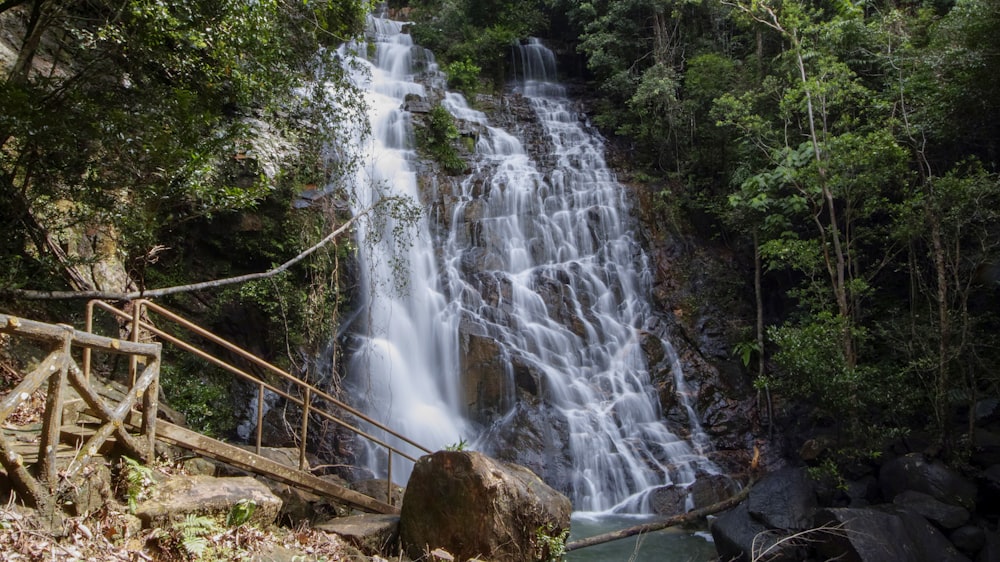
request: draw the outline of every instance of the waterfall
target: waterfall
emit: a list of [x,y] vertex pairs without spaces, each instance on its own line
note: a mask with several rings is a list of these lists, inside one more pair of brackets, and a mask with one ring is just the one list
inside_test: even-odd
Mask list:
[[[536,39],[518,48],[516,92],[529,101],[541,134],[531,141],[545,147],[545,156],[533,157],[525,147],[524,131],[508,131],[492,125],[486,114],[468,106],[461,94],[444,93],[441,104],[476,132],[473,171],[447,194],[452,206],[449,216],[424,216],[408,230],[411,244],[393,244],[394,223],[358,230],[359,239],[378,238],[377,244],[362,244],[366,323],[356,333],[359,344],[351,362],[352,372],[368,374],[355,388],[370,413],[413,439],[435,448],[468,440],[476,448],[524,464],[570,495],[576,510],[642,512],[649,492],[665,485],[688,486],[699,473],[715,473],[714,465],[701,454],[707,445],[689,403],[691,442],[676,436],[665,424],[650,378],[645,346],[660,345],[680,389],[684,377],[670,343],[655,338],[649,329],[651,275],[648,260],[635,238],[625,192],[604,161],[603,142],[574,108],[555,76],[555,56]],[[369,93],[371,136],[364,141],[366,165],[358,182],[370,186],[358,209],[389,193],[420,200],[414,163],[412,115],[405,111],[407,100],[429,98],[412,65],[415,53],[430,63],[422,76],[440,87],[432,55],[413,45],[398,23],[372,17],[375,57],[364,58],[359,82]],[[406,288],[390,290],[403,275]]]
[[[459,441],[468,433],[458,407],[455,360],[457,349],[446,319],[447,303],[436,287],[434,248],[426,216],[410,221],[393,215],[359,222],[356,235],[360,243],[360,299],[364,308],[352,327],[357,335],[348,371],[367,374],[351,380],[353,394],[375,418],[427,447],[441,448]],[[402,197],[416,205],[420,198],[414,168],[413,130],[410,115],[403,107],[406,96],[425,96],[425,87],[413,80],[414,55],[433,66],[433,55],[413,45],[409,35],[401,33],[402,23],[370,16],[369,25],[375,49],[371,60],[356,53],[366,53],[366,44],[342,46],[341,56],[350,60],[355,82],[365,90],[370,132],[357,131],[354,144],[362,163],[357,172],[354,211],[358,215],[388,197]],[[370,448],[364,461],[378,473],[385,469],[384,449]],[[388,436],[379,436],[412,455],[420,453]],[[404,465],[394,474],[398,478],[407,478],[412,465]]]

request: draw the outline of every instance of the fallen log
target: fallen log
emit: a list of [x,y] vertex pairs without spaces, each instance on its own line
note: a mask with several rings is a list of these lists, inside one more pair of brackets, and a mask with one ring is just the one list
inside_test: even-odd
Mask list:
[[680,525],[688,524],[712,514],[727,510],[735,506],[747,498],[754,482],[751,482],[737,494],[720,502],[658,521],[651,522],[597,535],[583,539],[568,542],[565,546],[565,551],[568,552],[605,543]]

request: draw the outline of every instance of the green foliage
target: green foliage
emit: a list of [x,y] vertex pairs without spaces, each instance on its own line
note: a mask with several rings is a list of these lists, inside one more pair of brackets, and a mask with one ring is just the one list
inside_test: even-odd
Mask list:
[[442,105],[436,105],[430,112],[422,125],[416,131],[418,149],[440,164],[446,173],[454,175],[463,173],[468,167],[459,155],[456,145],[460,136],[452,115]]
[[221,529],[216,521],[211,517],[188,514],[183,520],[173,524],[172,531],[184,552],[189,556],[197,559],[203,556],[209,548],[210,544],[208,539],[210,535],[218,533]]
[[[0,250],[4,262],[16,266],[5,270],[1,288],[64,288],[65,268],[86,266],[95,259],[72,247],[64,258],[44,242],[48,239],[64,244],[76,237],[100,235],[113,241],[113,256],[136,266],[139,285],[151,250],[175,239],[195,239],[189,226],[232,213],[261,208],[266,202],[284,198],[283,207],[302,184],[330,178],[337,171],[323,162],[323,148],[358,105],[359,96],[346,81],[341,67],[317,55],[319,45],[336,43],[361,31],[368,1],[283,3],[276,0],[168,3],[131,0],[116,7],[94,2],[67,6],[27,31],[63,38],[57,49],[58,67],[34,73],[29,66],[6,75],[0,86],[0,218],[15,228]],[[35,52],[25,40],[21,59],[31,61],[52,53]],[[328,129],[302,125],[329,121]],[[331,110],[331,95],[337,97],[338,111]],[[330,89],[306,86],[325,82]]]
[[138,501],[144,497],[147,492],[154,483],[152,476],[152,469],[126,456],[122,456],[121,476],[123,479],[124,491],[128,508],[130,513],[134,513],[137,507]]
[[536,531],[536,538],[542,557],[540,559],[546,562],[560,562],[564,560],[566,555],[566,541],[569,535],[569,529],[563,529],[559,534],[553,534],[556,529],[552,527],[539,527]]
[[473,99],[476,92],[479,86],[479,76],[482,70],[479,66],[475,64],[469,59],[451,62],[445,65],[443,69],[448,77],[447,83],[449,88],[460,91],[464,94],[466,98]]
[[455,451],[459,452],[461,451],[465,451],[468,445],[467,441],[464,439],[460,439],[459,443],[454,443],[446,446],[445,449],[447,451]]
[[818,483],[832,482],[837,489],[846,492],[848,488],[847,483],[836,462],[830,458],[826,458],[818,465],[807,468],[807,473],[811,479]]
[[255,501],[247,499],[243,499],[234,504],[227,515],[226,522],[226,527],[238,527],[248,522],[255,512],[257,505]]
[[186,424],[194,430],[210,436],[222,437],[232,434],[236,425],[236,414],[231,396],[233,389],[234,375],[206,363],[191,356],[182,354],[166,358],[161,367],[160,380],[163,391],[168,403],[185,416]]
[[749,367],[753,355],[762,351],[756,342],[743,341],[736,344],[732,352],[739,357],[744,367]]
[[462,70],[466,77],[457,88],[466,92],[466,87],[473,84],[471,74],[477,66],[482,72],[476,71],[486,83],[491,83],[494,89],[502,88],[506,80],[512,45],[519,40],[539,33],[547,28],[548,21],[541,8],[541,0],[420,0],[411,3],[414,8],[413,16],[415,23],[411,32],[416,42],[431,49],[441,61],[450,64],[456,63],[471,64]]

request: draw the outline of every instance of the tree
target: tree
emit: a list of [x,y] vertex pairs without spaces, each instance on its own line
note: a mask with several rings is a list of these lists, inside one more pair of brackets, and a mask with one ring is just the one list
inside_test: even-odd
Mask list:
[[[314,88],[311,97],[300,94],[316,78],[336,84],[343,96],[338,107],[351,108],[352,94],[338,67],[316,57],[318,46],[360,32],[365,6],[364,1],[287,3],[277,0],[192,1],[169,3],[135,0],[122,3],[33,0],[1,4],[0,14],[27,15],[24,39],[8,78],[0,84],[0,194],[5,222],[16,226],[1,251],[16,267],[4,275],[2,286],[22,286],[29,278],[36,288],[95,289],[94,280],[83,270],[92,256],[74,250],[101,237],[129,263],[141,263],[193,221],[253,208],[269,197],[289,197],[293,192],[285,182],[299,170],[298,183],[322,180],[320,128],[304,128],[293,125],[306,118],[319,123],[320,111],[333,107],[324,101],[326,88]],[[297,149],[272,150],[294,141]]]

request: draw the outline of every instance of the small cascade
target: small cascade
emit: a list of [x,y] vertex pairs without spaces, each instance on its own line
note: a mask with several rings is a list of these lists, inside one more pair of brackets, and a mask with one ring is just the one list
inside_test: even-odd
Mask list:
[[[407,230],[410,237],[403,245],[393,238],[400,225],[392,221],[358,230],[358,240],[378,240],[361,246],[365,287],[363,321],[353,328],[359,343],[351,361],[351,371],[369,376],[353,388],[366,411],[419,442],[439,448],[466,440],[485,452],[529,466],[571,497],[577,511],[645,513],[649,492],[666,485],[687,486],[699,475],[718,472],[703,455],[709,446],[689,403],[691,441],[679,437],[667,427],[651,382],[646,350],[651,345],[662,346],[679,390],[684,378],[671,345],[651,335],[650,272],[647,258],[634,237],[625,191],[605,164],[603,142],[573,106],[555,75],[555,57],[536,39],[518,49],[516,91],[529,101],[540,135],[531,141],[544,147],[544,156],[526,148],[523,131],[509,131],[495,126],[459,94],[446,93],[440,103],[457,118],[476,129],[474,169],[450,194],[448,216],[424,216]],[[358,141],[365,149],[365,163],[358,184],[368,186],[356,212],[391,194],[420,200],[414,166],[412,117],[405,109],[407,95],[424,98],[429,94],[414,76],[413,57],[433,62],[432,55],[413,45],[399,23],[372,17],[375,56],[364,59],[357,80],[369,93],[371,136]],[[432,64],[422,77],[442,83]]]

